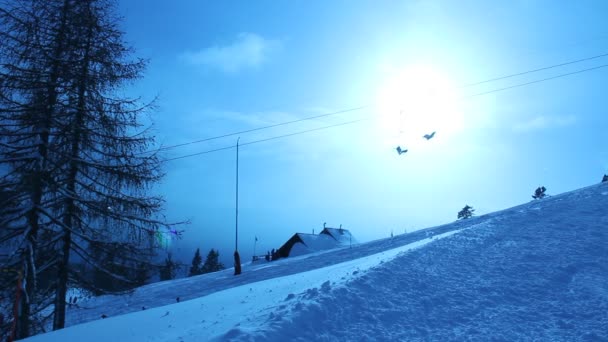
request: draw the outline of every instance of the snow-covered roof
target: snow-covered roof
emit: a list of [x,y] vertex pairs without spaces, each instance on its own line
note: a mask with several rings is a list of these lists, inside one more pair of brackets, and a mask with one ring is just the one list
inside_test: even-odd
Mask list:
[[303,255],[308,253],[336,248],[338,245],[336,240],[330,236],[326,234],[312,235],[314,234],[297,233],[296,236],[302,241],[294,244],[289,252],[289,256]]
[[340,246],[347,245],[353,243],[357,243],[356,239],[352,235],[349,230],[340,228],[324,228],[319,235],[328,235],[337,241]]
[[305,233],[296,233],[282,246],[278,249],[279,257],[283,257],[301,255],[319,251],[327,250],[348,245],[357,242],[348,230],[339,228],[325,228],[318,235]]
[[303,243],[309,248],[313,250],[322,250],[335,247],[335,240],[330,237],[326,235],[317,235],[301,233],[297,233]]

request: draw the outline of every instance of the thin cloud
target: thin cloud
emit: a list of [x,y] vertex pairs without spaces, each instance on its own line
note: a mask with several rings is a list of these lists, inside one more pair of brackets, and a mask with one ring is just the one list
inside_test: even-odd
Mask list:
[[181,55],[180,59],[188,64],[215,69],[228,73],[235,73],[247,68],[254,68],[260,66],[268,60],[270,54],[281,47],[281,41],[268,39],[256,34],[244,32],[239,34],[233,42],[225,45],[218,45],[205,48],[195,52],[187,52]]
[[572,115],[564,116],[560,116],[550,117],[541,115],[533,118],[527,121],[521,122],[514,125],[513,129],[515,132],[522,133],[555,127],[564,127],[573,125],[577,121],[576,116]]

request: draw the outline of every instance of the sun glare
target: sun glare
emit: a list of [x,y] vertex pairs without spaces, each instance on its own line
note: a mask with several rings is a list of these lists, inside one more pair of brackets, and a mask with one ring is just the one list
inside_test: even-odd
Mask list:
[[378,91],[376,106],[377,124],[383,140],[391,144],[400,145],[405,145],[409,148],[418,146],[425,141],[424,135],[436,132],[437,138],[444,141],[462,128],[463,123],[461,110],[459,108],[458,94],[456,88],[440,71],[429,66],[419,65],[412,65],[393,74]]

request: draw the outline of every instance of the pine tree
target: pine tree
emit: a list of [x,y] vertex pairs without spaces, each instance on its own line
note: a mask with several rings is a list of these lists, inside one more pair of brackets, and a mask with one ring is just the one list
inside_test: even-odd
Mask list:
[[[11,194],[4,202],[22,204],[17,207],[1,205],[0,220],[3,228],[0,244],[11,250],[12,257],[5,264],[21,271],[26,284],[19,308],[16,339],[31,335],[31,318],[38,312],[50,306],[54,307],[53,330],[65,327],[66,294],[69,279],[79,282],[87,282],[82,276],[71,269],[70,256],[76,255],[91,267],[120,281],[134,284],[135,271],[140,263],[150,263],[156,245],[153,234],[170,226],[157,216],[162,208],[162,199],[148,195],[147,190],[162,177],[159,159],[155,154],[145,153],[154,141],[139,124],[139,117],[150,107],[140,105],[138,100],[116,97],[122,85],[140,78],[146,63],[141,59],[129,60],[130,50],[123,42],[122,32],[118,31],[114,3],[110,0],[17,0],[0,9],[0,145],[0,186]],[[107,253],[114,252],[115,262],[103,264],[89,250],[96,244]],[[55,273],[54,282],[45,289],[38,289],[36,276],[42,271]],[[113,242],[122,244],[120,250],[114,250]]]
[[147,284],[150,277],[150,266],[149,264],[144,262],[139,262],[141,263],[138,263],[134,278],[135,284],[137,287],[142,286]]
[[129,244],[121,242],[96,242],[91,244],[89,250],[91,257],[98,261],[98,267],[89,266],[86,273],[78,276],[78,286],[96,295],[124,293],[130,292],[135,288],[144,285],[150,276],[151,265],[146,262],[140,262],[123,258],[120,251],[125,248],[129,248]]
[[[58,197],[47,190],[54,185],[53,177],[56,173],[50,161],[57,146],[55,139],[57,132],[53,127],[53,121],[60,118],[58,90],[61,86],[60,75],[63,71],[64,50],[68,30],[65,15],[58,15],[68,2],[51,1],[47,2],[22,0],[0,8],[0,106],[0,138],[2,143],[0,151],[0,162],[6,171],[0,181],[3,187],[11,190],[14,196],[10,199],[21,203],[20,209],[13,211],[2,210],[1,215],[6,234],[2,235],[0,243],[8,245],[15,257],[8,260],[6,264],[21,273],[25,283],[20,302],[16,304],[19,316],[13,338],[20,339],[30,335],[33,312],[51,304],[48,300],[42,304],[37,287],[38,266],[40,258],[38,254],[41,249],[54,249],[49,243],[58,242],[54,237],[46,241],[40,239],[41,230],[53,231],[52,222],[61,220],[53,212],[53,207],[58,205]],[[43,267],[50,268],[56,259],[52,258],[46,261]],[[43,307],[33,308],[38,305]]]
[[475,211],[472,206],[467,205],[458,213],[457,218],[460,219],[467,219],[473,216]]
[[[21,339],[30,335],[32,305],[36,305],[38,245],[40,231],[48,226],[48,220],[41,216],[49,210],[51,198],[43,195],[50,182],[48,157],[54,132],[51,128],[51,124],[57,101],[56,91],[60,70],[59,63],[62,46],[44,32],[53,30],[56,37],[65,36],[66,30],[63,19],[52,15],[43,22],[37,22],[35,15],[48,6],[33,2],[15,3],[13,8],[0,8],[0,74],[0,136],[2,144],[0,163],[8,169],[2,176],[1,187],[10,191],[14,194],[10,200],[23,203],[21,207],[12,210],[1,205],[2,226],[8,234],[3,234],[0,243],[12,247],[12,251],[17,257],[10,260],[8,266],[17,271],[26,283],[21,296],[20,315],[16,323],[15,339]],[[12,289],[17,279],[10,279]]]
[[535,199],[541,199],[545,197],[547,195],[545,194],[546,188],[543,186],[536,188],[534,195],[533,193],[532,197]]
[[190,268],[188,276],[193,276],[202,274],[201,266],[202,262],[202,258],[200,254],[200,250],[201,249],[197,248],[194,256],[192,261],[192,265]]
[[164,265],[160,267],[160,280],[162,281],[167,280],[171,280],[175,278],[177,269],[178,266],[176,262],[173,261],[171,253],[168,253],[167,257],[166,257]]
[[215,249],[211,249],[208,254],[206,259],[202,267],[201,272],[202,273],[209,273],[219,271],[225,269],[225,268],[223,264],[219,262],[219,252],[214,250]]

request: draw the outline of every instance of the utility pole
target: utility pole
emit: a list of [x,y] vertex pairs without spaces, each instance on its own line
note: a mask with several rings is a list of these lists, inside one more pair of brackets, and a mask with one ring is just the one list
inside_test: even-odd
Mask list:
[[253,259],[254,261],[257,260],[256,253],[256,247],[258,239],[256,234],[254,241],[253,255]]
[[235,251],[238,251],[238,207],[239,185],[239,144],[240,136],[237,140],[236,149],[236,202],[235,209],[236,207],[235,218]]
[[240,256],[238,252],[238,188],[239,160],[239,144],[240,136],[237,140],[236,149],[236,196],[235,227],[235,241],[234,264],[235,269],[234,274],[237,275],[241,274],[241,267]]

